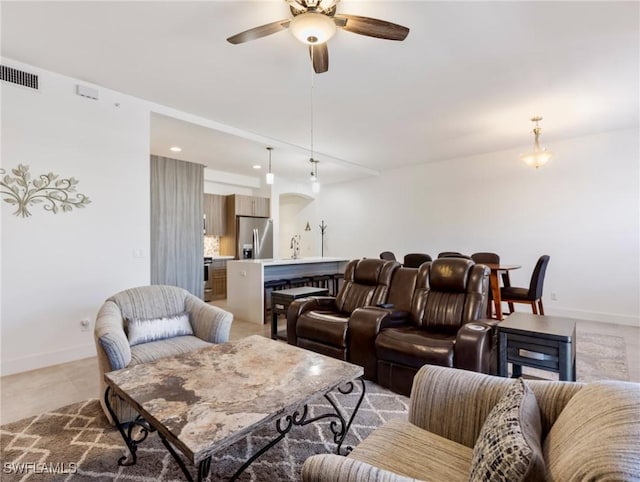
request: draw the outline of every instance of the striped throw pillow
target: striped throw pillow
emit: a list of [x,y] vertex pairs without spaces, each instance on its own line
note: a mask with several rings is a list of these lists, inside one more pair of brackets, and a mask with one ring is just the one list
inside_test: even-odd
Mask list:
[[127,334],[130,346],[174,337],[178,336],[193,335],[193,331],[189,319],[189,313],[186,312],[178,314],[154,319],[131,319],[127,320]]

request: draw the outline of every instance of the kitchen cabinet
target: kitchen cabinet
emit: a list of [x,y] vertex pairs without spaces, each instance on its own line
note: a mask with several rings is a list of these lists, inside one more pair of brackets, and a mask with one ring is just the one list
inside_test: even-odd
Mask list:
[[262,197],[234,194],[226,197],[226,234],[220,238],[220,255],[238,256],[242,253],[236,253],[236,216],[270,217],[270,199]]
[[212,293],[211,299],[214,300],[225,299],[227,296],[227,260],[222,260],[214,259],[211,265],[210,274]]
[[232,195],[228,197],[228,202],[233,203],[234,216],[247,216],[270,217],[270,199],[262,197],[242,195]]
[[204,194],[204,211],[206,219],[205,235],[212,235],[223,236],[227,234],[227,211],[226,206],[227,200],[227,196],[211,194]]

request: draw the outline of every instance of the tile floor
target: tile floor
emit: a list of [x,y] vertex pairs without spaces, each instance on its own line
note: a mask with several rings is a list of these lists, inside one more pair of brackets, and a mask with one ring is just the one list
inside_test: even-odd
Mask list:
[[[93,357],[72,362],[8,376],[0,378],[0,425],[55,409],[69,404],[100,396],[97,359]],[[586,321],[579,321],[576,330],[623,337],[626,342],[627,363],[631,382],[640,382],[640,328]],[[270,336],[270,324],[261,326],[235,319],[233,323],[230,338],[236,339],[255,334]],[[223,300],[214,304],[224,308],[225,304]],[[281,316],[280,323],[282,328],[286,322]]]

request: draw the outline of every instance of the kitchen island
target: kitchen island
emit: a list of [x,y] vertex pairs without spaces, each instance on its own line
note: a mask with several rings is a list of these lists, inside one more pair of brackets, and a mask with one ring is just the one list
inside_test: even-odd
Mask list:
[[226,309],[232,312],[236,318],[258,324],[264,324],[264,281],[287,279],[305,276],[311,276],[344,272],[344,268],[349,259],[340,257],[307,257],[294,259],[259,259],[231,260],[227,262],[227,302]]

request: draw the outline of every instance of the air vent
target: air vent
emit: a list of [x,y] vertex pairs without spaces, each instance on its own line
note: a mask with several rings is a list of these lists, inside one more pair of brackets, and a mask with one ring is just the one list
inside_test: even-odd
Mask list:
[[0,78],[1,80],[38,90],[38,76],[36,75],[3,65],[0,65]]

